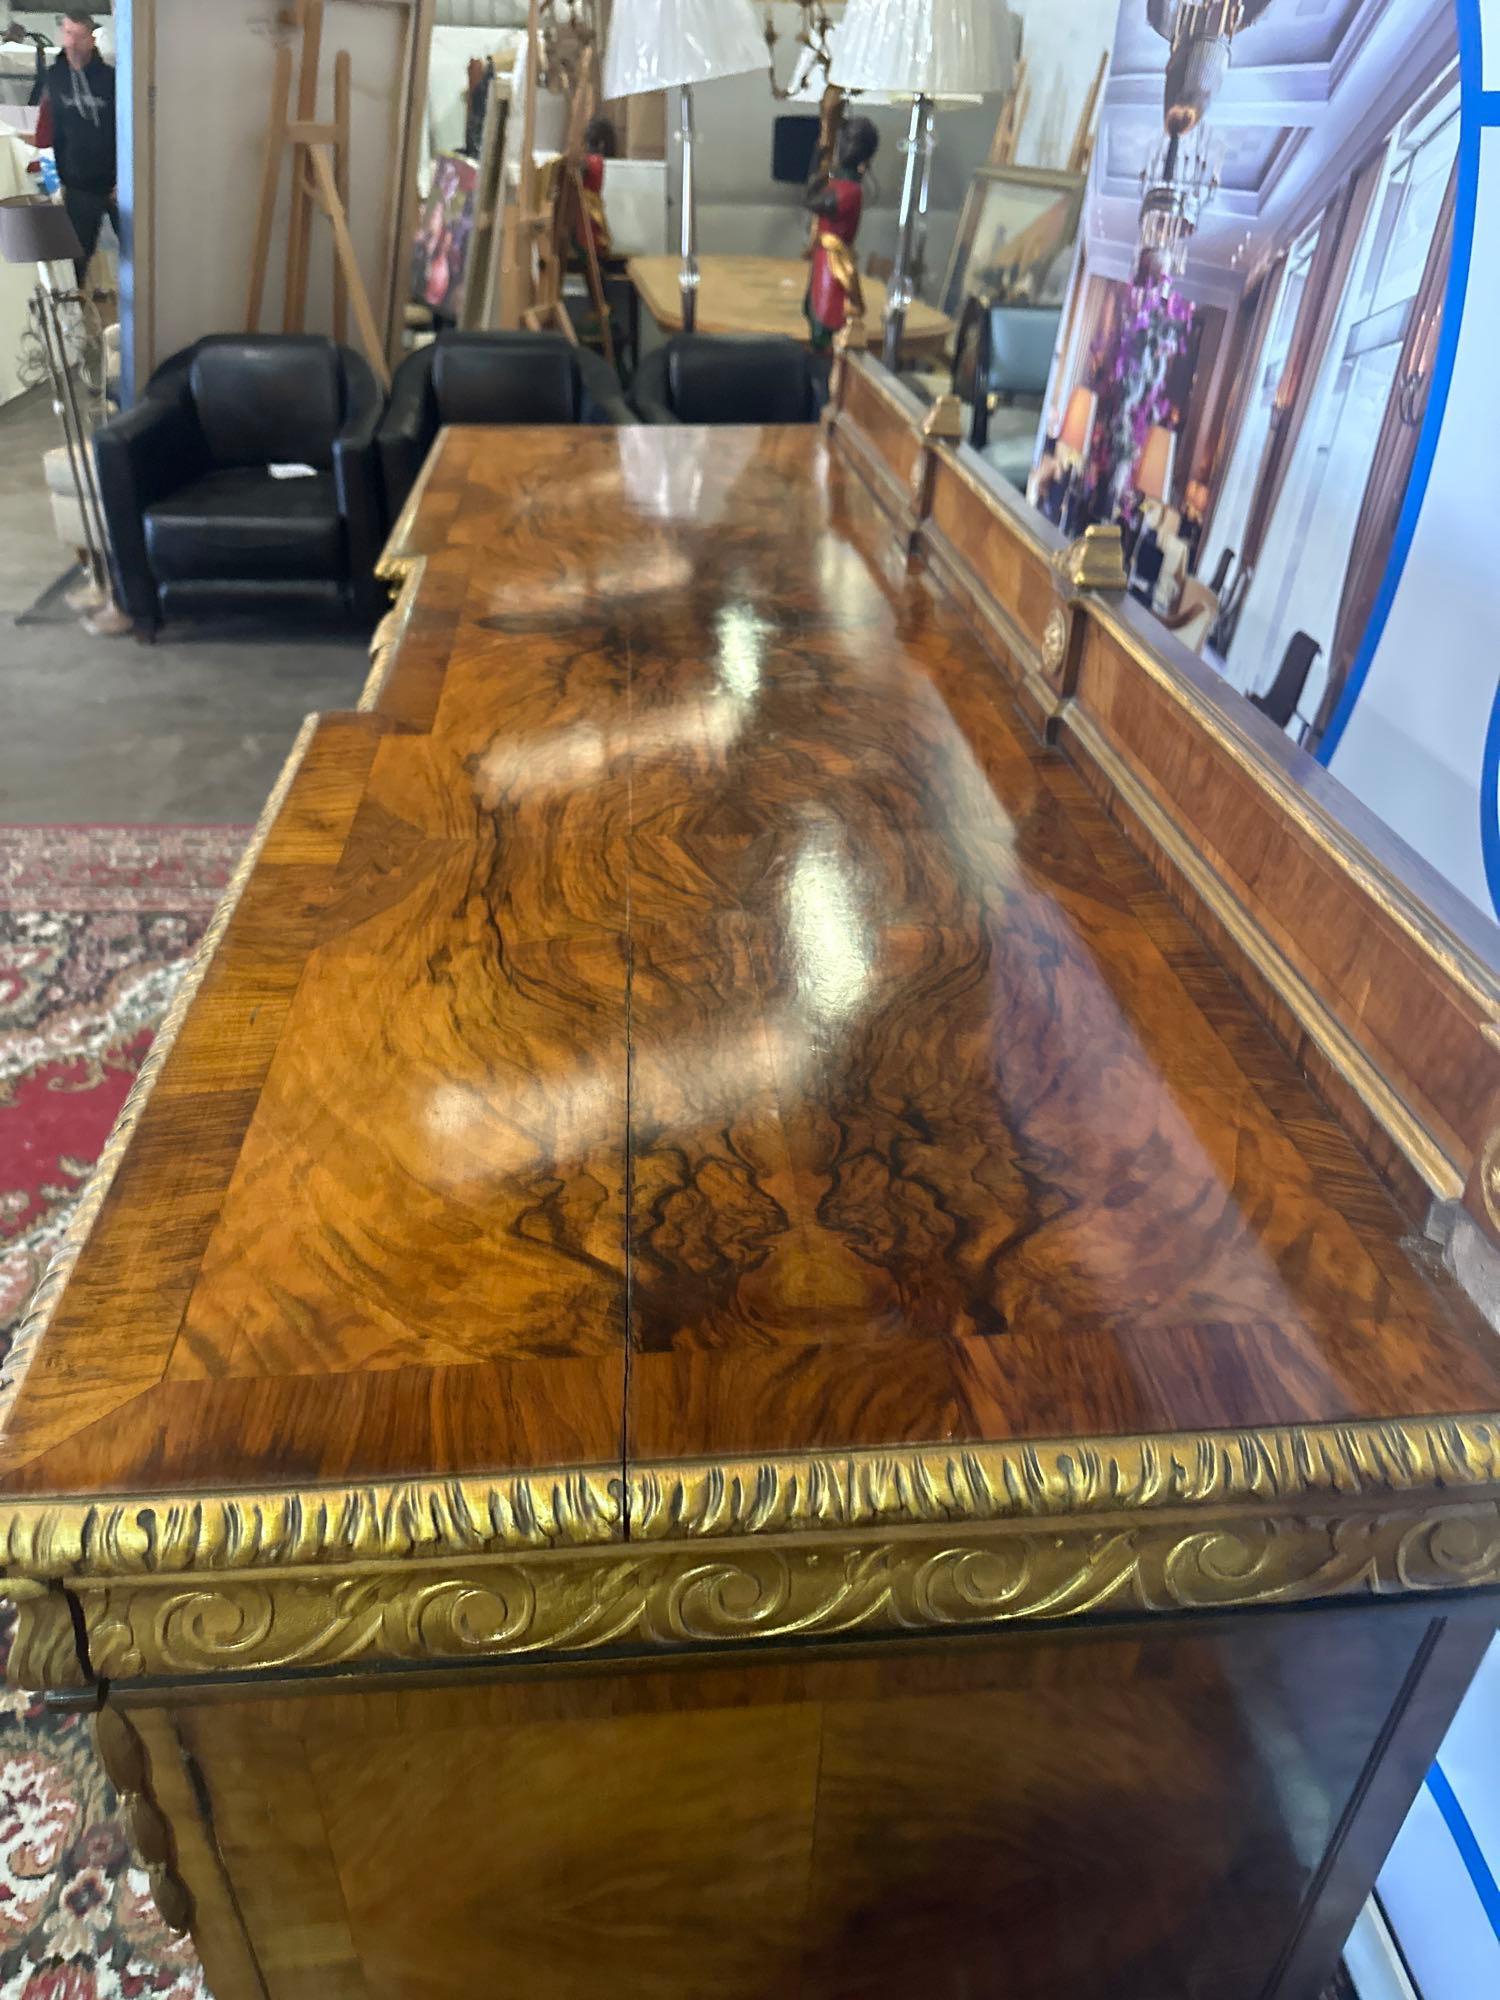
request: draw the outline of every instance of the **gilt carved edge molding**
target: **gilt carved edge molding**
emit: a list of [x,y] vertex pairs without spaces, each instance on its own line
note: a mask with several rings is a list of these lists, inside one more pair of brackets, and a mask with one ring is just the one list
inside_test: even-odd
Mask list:
[[376,575],[393,592],[392,606],[378,623],[369,646],[370,669],[356,705],[356,713],[373,713],[377,710],[401,643],[414,612],[426,566],[426,557],[410,555],[395,555],[386,551],[376,565]]
[[1313,1507],[1377,1507],[1410,1521],[1436,1507],[1500,1496],[1500,1414],[1039,1442],[914,1446],[900,1449],[638,1465],[623,1480],[618,1467],[286,1489],[10,1501],[0,1506],[0,1568],[6,1576],[48,1583],[259,1571],[335,1570],[613,1544],[1014,1523],[1100,1529],[1144,1516],[1177,1516],[1202,1533],[1250,1517],[1298,1515]]
[[1104,1529],[1039,1530],[1008,1523],[939,1538],[927,1532],[835,1543],[791,1540],[659,1549],[623,1544],[573,1553],[483,1560],[460,1572],[419,1565],[333,1580],[278,1574],[90,1585],[80,1591],[93,1670],[112,1679],[176,1678],[236,1671],[584,1655],[607,1648],[643,1654],[758,1642],[987,1627],[1098,1614],[1186,1612],[1364,1596],[1445,1591],[1500,1584],[1500,1500],[1409,1516],[1365,1512],[1294,1520],[1250,1519],[1211,1528],[1163,1520]]

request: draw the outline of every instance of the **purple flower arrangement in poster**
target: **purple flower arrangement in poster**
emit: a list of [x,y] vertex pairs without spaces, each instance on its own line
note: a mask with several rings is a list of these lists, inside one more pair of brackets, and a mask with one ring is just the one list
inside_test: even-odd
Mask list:
[[1152,425],[1172,423],[1176,413],[1169,386],[1173,366],[1188,348],[1193,318],[1193,305],[1174,288],[1171,278],[1148,273],[1124,290],[1117,321],[1092,376],[1100,384],[1098,416],[1093,436],[1090,475],[1097,518],[1112,518],[1129,505],[1131,473]]

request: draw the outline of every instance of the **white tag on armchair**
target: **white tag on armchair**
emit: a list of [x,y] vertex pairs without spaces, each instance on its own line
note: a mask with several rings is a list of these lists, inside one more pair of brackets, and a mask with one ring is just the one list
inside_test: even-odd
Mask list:
[[316,469],[310,465],[299,463],[271,463],[268,467],[271,477],[279,479],[290,479],[308,477],[316,477]]

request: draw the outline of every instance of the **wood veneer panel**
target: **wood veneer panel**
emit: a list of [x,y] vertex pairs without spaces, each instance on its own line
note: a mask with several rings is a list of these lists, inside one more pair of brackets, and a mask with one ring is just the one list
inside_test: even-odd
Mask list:
[[914,420],[920,418],[921,406],[911,392],[862,369],[846,373],[838,412],[846,447],[854,451],[883,506],[904,529],[916,526],[917,478],[924,447]]
[[[926,526],[940,535],[982,587],[986,599],[1015,622],[1034,655],[1023,663],[1035,668],[1046,623],[1057,602],[1057,582],[1043,549],[1024,540],[1003,500],[983,490],[976,476],[960,469],[954,457],[943,451],[935,457]],[[1037,517],[1038,532],[1046,527]]]
[[[1435,1625],[1420,1607],[1387,1607],[956,1641],[633,1672],[607,1667],[426,1690],[260,1697],[238,1689],[192,1698],[174,1711],[272,2000],[332,1991],[350,2000],[449,2000],[485,1991],[694,2000],[705,1991],[841,2000],[907,2000],[917,1989],[956,1999],[1002,1984],[1026,2000],[1055,2000],[1060,1977],[1080,2000],[1157,2000],[1164,1994],[1214,1993],[1221,2000],[1291,2000],[1309,1988],[1274,1984],[1289,1941],[1346,1905],[1371,1796],[1379,1825],[1420,1780],[1420,1765],[1382,1751],[1430,1736],[1457,1699],[1451,1677],[1431,1672]],[[222,2000],[249,2000],[231,1981]]]
[[783,430],[449,433],[434,464],[407,550],[428,564],[374,714],[324,724],[0,1442],[13,1490],[39,1493],[618,1464],[622,1445],[647,1458],[1500,1409],[1494,1344],[1456,1287],[1412,1253],[1391,1200],[1067,762],[1039,744],[959,614],[903,557],[859,477],[812,428]]
[[[1352,891],[1346,864],[1305,819],[1281,807],[1270,790],[1173,693],[1161,675],[1147,671],[1115,634],[1090,620],[1080,666],[1078,703],[1154,800],[1191,831],[1193,846],[1248,909],[1385,1076],[1390,1077],[1450,1158],[1471,1159],[1488,1121],[1500,1073],[1500,1059],[1479,1032],[1493,1010],[1484,995],[1464,991],[1464,979],[1446,971],[1382,902]],[[1086,739],[1078,747],[1085,765],[1094,761]]]

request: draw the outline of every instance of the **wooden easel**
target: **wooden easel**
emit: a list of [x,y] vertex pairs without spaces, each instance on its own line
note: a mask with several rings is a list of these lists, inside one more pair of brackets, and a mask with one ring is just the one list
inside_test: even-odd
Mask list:
[[576,344],[577,333],[563,300],[563,286],[573,241],[583,242],[588,288],[598,317],[605,359],[614,364],[613,341],[599,260],[591,231],[585,226],[586,208],[580,165],[585,133],[599,102],[597,50],[591,48],[572,100],[562,158],[537,170],[531,157],[541,53],[537,0],[532,0],[524,79],[523,132],[519,216],[507,235],[506,256],[514,255],[520,270],[505,272],[512,282],[511,301],[518,325],[533,330],[558,330]]
[[507,72],[492,73],[481,137],[473,225],[467,257],[460,328],[470,330],[485,327],[500,253],[500,234],[503,193],[503,135],[509,116],[511,83]]
[[989,150],[987,165],[991,167],[1014,165],[1019,134],[1030,104],[1030,86],[1027,57],[1022,53],[1017,60],[1011,87],[1003,101]]
[[[987,163],[992,168],[1014,165],[1020,132],[1030,108],[1031,89],[1027,58],[1022,53],[1018,58],[1012,85],[1002,105],[990,146]],[[1091,87],[1080,113],[1066,166],[1069,172],[1087,173],[1093,145],[1093,123],[1109,60],[1107,49],[1101,55]]]
[[1109,49],[1101,53],[1093,82],[1079,119],[1068,164],[1070,170],[1086,174],[1090,163],[1094,141],[1094,120],[1109,63]]
[[351,63],[347,50],[335,55],[333,81],[334,115],[330,123],[315,121],[324,0],[295,0],[292,15],[282,17],[303,34],[295,119],[288,118],[293,52],[286,46],[278,48],[247,299],[246,331],[258,330],[267,275],[282,155],[291,149],[291,204],[288,226],[283,331],[301,331],[305,323],[312,210],[315,202],[329,219],[333,241],[333,320],[335,340],[345,341],[350,304],[366,356],[382,386],[389,389],[390,377],[384,343],[379,335],[348,225]]

